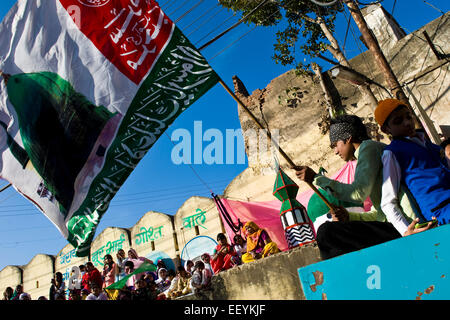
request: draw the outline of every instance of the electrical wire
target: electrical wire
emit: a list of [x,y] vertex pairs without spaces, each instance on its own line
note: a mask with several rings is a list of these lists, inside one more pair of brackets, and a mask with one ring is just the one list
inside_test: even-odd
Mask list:
[[201,38],[195,42],[195,46],[196,45],[208,36],[214,32],[222,26],[231,19],[235,17],[235,12],[234,14],[225,20],[209,32]]
[[215,8],[219,7],[219,4],[216,3],[216,4],[203,12],[200,16],[195,19],[189,24],[182,29],[185,31],[188,29],[199,20],[209,13],[209,12]]
[[205,0],[201,0],[199,1],[192,7],[178,18],[176,19],[174,23],[176,24],[190,13],[204,1]]
[[[350,22],[351,20],[350,16],[348,16],[346,10],[344,9],[343,11],[345,19],[349,22],[350,27],[350,31],[352,35],[354,41],[361,55],[364,52],[361,47],[359,41],[359,40],[356,36],[356,32],[355,32],[353,27]],[[374,82],[374,76],[372,72],[371,68],[366,59],[362,59],[364,64],[366,65],[366,69],[369,71],[370,75],[370,80]],[[383,97],[381,90],[380,92],[380,87],[384,87],[382,86],[377,84],[376,88],[377,92],[380,97]],[[346,7],[343,2],[344,1],[340,0],[342,3],[343,7]],[[385,88],[384,88],[384,89],[388,90]]]
[[[110,207],[128,206],[131,204],[135,205],[144,204],[148,204],[153,201],[170,200],[177,199],[181,196],[186,196],[190,195],[194,192],[198,192],[201,193],[201,190],[190,188],[192,189],[182,192],[178,192],[176,193],[159,196],[148,197],[132,198],[117,200],[114,197],[110,204]],[[25,214],[4,214],[0,215],[0,219],[1,217],[22,216],[39,215],[42,213],[38,212],[31,213],[31,211],[37,209],[30,204],[28,205],[12,205],[9,207],[27,206],[31,207],[24,209],[11,209],[3,211],[0,211],[0,213],[8,213],[12,211],[17,212],[30,212]],[[219,183],[211,185],[219,189],[225,188],[229,183]],[[146,200],[142,202],[135,202],[141,200]],[[209,189],[208,192],[203,191],[208,195]]]
[[205,21],[203,23],[199,24],[197,28],[193,31],[186,35],[188,37],[200,29],[201,27],[207,23],[216,16],[222,11],[226,8],[223,7],[219,7],[219,9],[214,15],[210,17]]
[[[250,29],[235,40],[233,41],[222,49],[222,50],[217,53],[209,59],[207,60],[211,61],[213,60],[231,47],[243,38],[248,34],[256,29],[257,25],[256,25],[251,29]],[[277,13],[278,12],[275,12],[273,13],[265,19],[262,21],[264,22],[268,21],[273,15]],[[293,2],[295,0],[291,0],[285,5],[287,6]],[[206,46],[206,44],[199,48],[199,50],[200,50]]]
[[324,7],[332,6],[332,5],[336,4],[338,0],[334,0],[331,2],[323,2],[316,0],[309,0],[312,2],[317,5]]
[[175,10],[168,13],[166,14],[169,16],[175,15],[173,14],[176,12],[183,7],[184,7],[185,4],[191,0],[185,0],[182,4],[175,9]]

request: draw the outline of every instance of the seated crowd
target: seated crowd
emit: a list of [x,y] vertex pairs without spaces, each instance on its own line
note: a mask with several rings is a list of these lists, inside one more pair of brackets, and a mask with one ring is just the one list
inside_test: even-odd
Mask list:
[[[68,300],[169,300],[190,294],[195,294],[200,296],[206,291],[212,290],[211,285],[211,280],[213,276],[220,272],[251,261],[279,252],[276,244],[270,240],[269,236],[265,230],[261,229],[253,222],[248,222],[242,229],[247,241],[238,233],[234,238],[234,244],[229,244],[226,236],[222,232],[217,235],[218,244],[211,255],[207,253],[202,254],[199,261],[194,262],[188,259],[184,266],[178,266],[176,271],[166,267],[163,261],[159,260],[156,265],[156,271],[134,272],[145,262],[153,265],[153,261],[140,257],[134,249],[129,249],[127,258],[123,249],[118,250],[116,262],[110,254],[105,255],[103,269],[101,273],[90,261],[83,265],[78,266],[80,273],[80,278],[74,282],[79,283],[66,288],[61,271],[55,273],[49,293],[49,298],[42,296],[37,300],[65,300],[68,293]],[[22,285],[18,285],[14,291],[10,286],[5,290],[3,300],[31,300],[31,296],[23,291]],[[125,278],[128,277],[122,287],[118,289],[107,288]]]

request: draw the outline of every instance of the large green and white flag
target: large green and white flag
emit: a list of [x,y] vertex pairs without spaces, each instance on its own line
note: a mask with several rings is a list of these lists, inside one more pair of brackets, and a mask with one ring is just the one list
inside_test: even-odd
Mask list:
[[0,163],[1,177],[12,183],[16,190],[32,202],[48,217],[75,248],[78,256],[87,256],[97,226],[113,197],[140,160],[177,116],[218,82],[218,77],[207,62],[153,0],[19,0],[0,25],[0,68],[3,74],[0,86]]

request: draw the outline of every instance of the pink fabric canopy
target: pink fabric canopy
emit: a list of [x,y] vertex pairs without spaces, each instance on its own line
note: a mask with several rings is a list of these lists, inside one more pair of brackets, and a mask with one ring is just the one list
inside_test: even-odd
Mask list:
[[[221,200],[235,225],[238,225],[238,219],[244,224],[248,221],[253,221],[261,228],[266,230],[272,239],[278,246],[280,250],[284,251],[288,249],[288,244],[285,238],[285,233],[281,223],[279,215],[280,211],[281,203],[278,199],[272,201],[254,202],[239,201],[222,198]],[[353,182],[356,165],[356,160],[348,162],[334,175],[331,178],[341,182],[349,184]],[[307,209],[308,202],[314,191],[309,190],[297,195],[297,200]],[[231,242],[235,234],[226,222],[222,216],[221,217],[227,234]],[[371,206],[370,200],[364,203],[364,208],[367,212]]]

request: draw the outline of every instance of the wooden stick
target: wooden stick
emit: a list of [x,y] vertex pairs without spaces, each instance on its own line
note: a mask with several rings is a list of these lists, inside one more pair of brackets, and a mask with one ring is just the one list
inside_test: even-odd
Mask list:
[[0,188],[0,192],[2,192],[8,188],[12,186],[12,184],[10,183],[4,187],[1,189]]
[[[245,110],[261,129],[266,129],[261,123],[254,115],[244,104],[224,82],[220,77],[219,82],[225,89],[241,107]],[[273,138],[269,130],[265,130],[267,135],[283,157],[287,161],[291,167],[296,167],[296,165],[289,157]],[[309,186],[320,198],[328,207],[331,211],[335,209],[333,205],[323,196],[313,184],[305,181]]]

